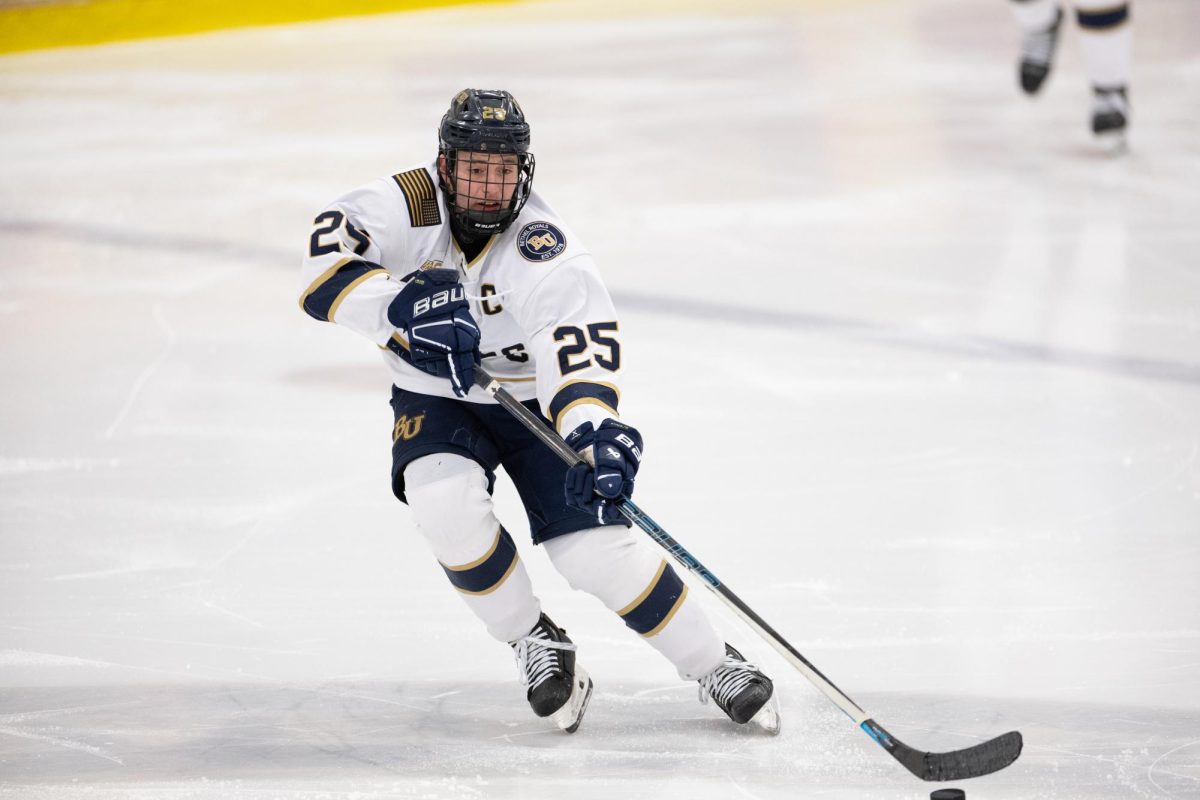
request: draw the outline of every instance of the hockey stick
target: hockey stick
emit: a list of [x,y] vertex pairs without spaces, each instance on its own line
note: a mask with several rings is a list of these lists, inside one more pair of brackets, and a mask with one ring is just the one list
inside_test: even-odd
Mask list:
[[[619,499],[617,507],[625,517],[638,526],[685,568],[695,575],[745,622],[809,680],[857,725],[913,774],[922,780],[942,782],[978,777],[995,772],[1013,763],[1021,753],[1023,742],[1021,733],[1013,731],[969,748],[941,753],[924,752],[912,748],[897,739],[876,722],[718,579],[710,571],[628,498]],[[563,460],[571,466],[585,460],[541,419],[517,400],[482,368],[477,366],[475,382]]]

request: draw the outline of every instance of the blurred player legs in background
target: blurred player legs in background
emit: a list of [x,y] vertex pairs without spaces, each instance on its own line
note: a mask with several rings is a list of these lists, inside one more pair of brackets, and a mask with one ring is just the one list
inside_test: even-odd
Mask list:
[[[1073,4],[1079,27],[1086,72],[1092,88],[1091,129],[1096,136],[1123,138],[1129,119],[1128,86],[1131,67],[1132,35],[1129,3],[1111,0],[1076,0]],[[1010,6],[1023,32],[1019,76],[1022,89],[1030,95],[1038,92],[1051,70],[1064,13],[1058,0],[1010,0]]]

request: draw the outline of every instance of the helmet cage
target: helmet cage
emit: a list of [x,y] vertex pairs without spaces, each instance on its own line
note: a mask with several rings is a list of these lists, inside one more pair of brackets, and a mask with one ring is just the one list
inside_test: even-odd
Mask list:
[[[497,179],[489,161],[480,177],[459,174],[460,154],[465,153],[492,153],[496,151],[486,149],[466,151],[444,149],[445,169],[439,172],[441,187],[446,197],[448,210],[452,223],[457,230],[472,236],[492,235],[504,232],[519,214],[529,197],[535,165],[534,155],[530,153],[504,153],[515,161],[516,174],[511,178]],[[513,183],[511,191],[505,197],[504,184]],[[498,202],[499,206],[494,209],[483,203]]]
[[[522,110],[510,93],[502,91],[467,89],[456,94],[439,127],[439,152],[444,159],[444,168],[439,170],[439,181],[446,198],[451,222],[458,231],[474,236],[499,234],[510,226],[522,209],[530,194],[535,162],[533,154],[529,153],[530,129]],[[493,165],[500,160],[489,154],[502,156],[505,163],[515,159],[516,174],[499,180],[492,169],[484,170],[484,176],[459,175],[460,154],[464,152],[488,154],[487,161]],[[510,194],[506,190],[507,184],[515,182]],[[501,184],[500,191],[490,187],[497,183]]]

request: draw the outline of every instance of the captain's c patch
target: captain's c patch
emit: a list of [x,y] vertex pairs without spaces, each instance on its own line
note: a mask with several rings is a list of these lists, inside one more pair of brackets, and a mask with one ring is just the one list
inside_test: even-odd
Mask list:
[[542,262],[550,260],[562,253],[566,246],[565,237],[557,227],[545,221],[536,221],[528,224],[521,230],[517,237],[517,246],[520,253],[527,261]]

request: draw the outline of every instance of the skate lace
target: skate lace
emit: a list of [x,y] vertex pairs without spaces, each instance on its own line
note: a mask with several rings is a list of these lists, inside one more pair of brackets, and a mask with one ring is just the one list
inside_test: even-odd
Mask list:
[[1116,112],[1123,114],[1128,114],[1128,104],[1124,95],[1118,91],[1097,91],[1093,92],[1092,110],[1093,114],[1100,114]]
[[1057,34],[1057,25],[1046,30],[1027,32],[1022,39],[1022,60],[1042,65],[1049,64],[1053,55]]
[[559,664],[555,650],[574,651],[578,648],[573,643],[553,641],[540,627],[512,644],[520,673],[522,686],[531,689],[535,689],[559,670]]
[[758,668],[748,662],[739,660],[727,654],[723,663],[707,675],[699,679],[699,698],[702,703],[706,703],[709,695],[723,708],[727,708],[732,699],[743,689],[753,681]]

